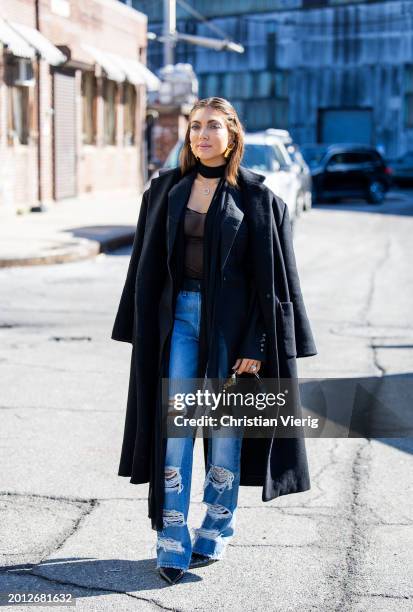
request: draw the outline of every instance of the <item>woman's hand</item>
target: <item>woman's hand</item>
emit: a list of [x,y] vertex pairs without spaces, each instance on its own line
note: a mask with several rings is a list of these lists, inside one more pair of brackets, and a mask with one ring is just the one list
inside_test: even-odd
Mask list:
[[[232,369],[238,374],[247,373],[253,374],[258,372],[261,366],[261,361],[252,359],[244,358],[239,358],[236,362]],[[256,369],[251,369],[251,366],[256,366]]]

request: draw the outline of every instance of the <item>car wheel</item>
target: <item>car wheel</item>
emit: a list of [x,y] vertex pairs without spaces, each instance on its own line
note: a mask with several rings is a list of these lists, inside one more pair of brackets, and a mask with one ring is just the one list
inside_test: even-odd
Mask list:
[[369,186],[367,197],[368,202],[374,204],[379,204],[383,202],[385,195],[385,188],[382,182],[378,181],[372,181]]

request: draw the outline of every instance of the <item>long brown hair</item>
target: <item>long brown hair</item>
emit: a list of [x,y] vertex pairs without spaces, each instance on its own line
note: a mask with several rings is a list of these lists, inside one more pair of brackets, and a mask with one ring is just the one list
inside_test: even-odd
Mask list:
[[244,150],[244,129],[236,111],[229,101],[223,98],[217,97],[209,97],[197,101],[192,108],[189,114],[187,131],[186,131],[184,143],[179,156],[179,163],[182,175],[186,174],[189,171],[196,165],[197,159],[192,150],[190,144],[190,127],[192,117],[196,110],[207,107],[213,108],[221,112],[225,115],[226,125],[233,142],[233,148],[229,153],[225,174],[227,182],[234,187],[238,187],[237,179],[238,175],[238,169],[240,165]]

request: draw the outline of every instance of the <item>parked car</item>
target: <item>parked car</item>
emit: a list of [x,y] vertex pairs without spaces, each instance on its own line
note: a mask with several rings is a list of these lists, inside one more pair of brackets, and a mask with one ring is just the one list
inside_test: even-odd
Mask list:
[[299,145],[294,142],[288,130],[270,128],[266,130],[266,134],[272,134],[278,136],[284,144],[293,164],[293,171],[297,172],[299,180],[301,184],[301,190],[298,197],[297,210],[298,216],[303,211],[311,210],[312,204],[312,182],[311,171],[302,154]]
[[387,165],[391,168],[392,172],[392,177],[393,183],[402,186],[413,186],[413,151],[407,151],[402,155],[394,159],[387,160]]
[[[299,206],[300,183],[297,178],[297,174],[292,168],[293,163],[283,143],[274,136],[269,136],[264,133],[246,133],[244,153],[241,164],[251,170],[264,175],[266,177],[264,182],[273,192],[284,200],[288,206],[292,227],[297,215],[297,206]],[[170,152],[163,166],[160,170],[177,167],[179,163],[179,154],[183,144],[182,141],[178,141]],[[158,169],[146,184],[145,189],[149,186],[151,180],[160,174]]]
[[327,200],[332,201],[347,197],[364,199],[373,204],[381,204],[391,184],[391,170],[386,164],[379,152],[373,147],[356,144],[308,144],[301,147],[302,153],[311,170],[313,182],[313,201],[321,202]]
[[256,171],[266,177],[264,183],[272,192],[282,198],[288,206],[290,219],[293,226],[300,210],[301,184],[299,177],[299,173],[286,148],[281,139],[277,136],[261,132],[245,133],[245,149],[242,164],[251,170]]

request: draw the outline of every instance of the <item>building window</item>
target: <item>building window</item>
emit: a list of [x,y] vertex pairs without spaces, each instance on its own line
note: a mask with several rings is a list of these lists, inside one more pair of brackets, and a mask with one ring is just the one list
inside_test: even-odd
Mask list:
[[198,76],[199,92],[199,96],[201,99],[207,97],[206,88],[208,76],[207,74],[200,74]]
[[204,97],[218,96],[218,78],[217,74],[209,74],[207,78],[206,85],[206,96]]
[[288,129],[288,100],[282,100],[273,99],[261,100],[257,99],[249,102],[246,108],[246,114],[245,118],[247,130],[251,131],[271,128],[277,128]]
[[124,83],[123,92],[123,105],[124,127],[124,145],[132,145],[135,143],[136,109],[136,87],[130,83]]
[[405,119],[405,126],[408,128],[413,128],[413,64],[409,64],[405,66],[405,93],[404,97]]
[[286,99],[289,97],[288,86],[288,72],[284,71],[276,71],[274,75],[275,96],[282,99]]
[[228,72],[223,75],[223,87],[219,95],[224,97],[228,99],[232,98],[235,94],[234,88],[235,82],[235,76],[233,72]]
[[268,32],[266,36],[267,40],[266,48],[267,58],[267,69],[271,70],[276,68],[277,62],[276,52],[277,48],[277,36],[276,32]]
[[259,73],[259,81],[258,79],[259,86],[258,93],[259,97],[265,98],[270,97],[274,97],[275,93],[274,88],[274,77],[273,73],[267,71],[263,71]]
[[104,115],[104,143],[108,145],[112,145],[116,144],[116,137],[117,115],[116,111],[117,101],[117,82],[108,79],[104,79],[103,84]]
[[10,137],[9,141],[11,145],[17,143],[27,145],[29,141],[30,123],[30,119],[29,88],[21,86],[14,86],[10,88],[10,116],[9,129]]
[[92,72],[82,72],[82,79],[81,87],[82,93],[82,136],[84,144],[96,144],[96,95],[97,91],[96,78]]
[[252,98],[254,93],[253,84],[253,77],[251,73],[247,72],[243,74],[242,85],[242,90],[240,93],[239,97],[246,99]]
[[33,106],[32,101],[33,97],[31,94],[35,83],[31,61],[10,56],[7,61],[6,68],[6,82],[8,86],[8,145],[19,144],[27,145],[29,142],[30,131],[33,125]]

